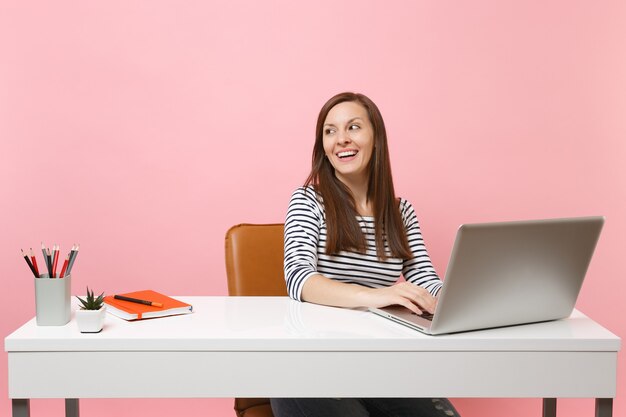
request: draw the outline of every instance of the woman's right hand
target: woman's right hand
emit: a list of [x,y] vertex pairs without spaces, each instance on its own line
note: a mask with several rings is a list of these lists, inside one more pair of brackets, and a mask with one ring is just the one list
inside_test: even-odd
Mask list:
[[420,316],[424,310],[432,314],[434,313],[437,302],[437,298],[433,297],[427,290],[417,285],[407,282],[401,282],[391,286],[382,288],[367,288],[365,296],[367,307],[373,307],[378,308],[393,305],[402,305]]

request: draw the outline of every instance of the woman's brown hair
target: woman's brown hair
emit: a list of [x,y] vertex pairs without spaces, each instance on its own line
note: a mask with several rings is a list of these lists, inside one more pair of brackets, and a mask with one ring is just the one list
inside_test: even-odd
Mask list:
[[[405,259],[413,257],[409,247],[402,219],[399,210],[399,202],[396,198],[393,185],[385,125],[378,107],[367,96],[357,93],[345,92],[336,95],[327,101],[319,112],[316,128],[316,136],[312,158],[312,169],[304,185],[312,185],[322,198],[325,209],[327,229],[326,253],[330,255],[346,250],[366,252],[366,242],[356,217],[358,215],[354,199],[350,191],[335,175],[334,169],[325,154],[323,144],[324,123],[329,112],[336,105],[343,102],[355,102],[363,106],[366,110],[373,128],[374,148],[369,164],[367,200],[372,202],[375,221],[375,238],[378,258],[384,260],[390,256]],[[391,253],[385,253],[385,236]]]

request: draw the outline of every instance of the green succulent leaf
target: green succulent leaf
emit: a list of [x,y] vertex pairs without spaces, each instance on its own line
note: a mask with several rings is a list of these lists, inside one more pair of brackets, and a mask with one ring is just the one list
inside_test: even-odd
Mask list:
[[88,305],[86,301],[77,296],[76,297],[80,302],[83,306],[84,307],[81,307],[85,309],[87,306]]
[[103,291],[98,297],[94,297],[94,292],[87,287],[87,298],[83,299],[77,296],[76,297],[82,305],[81,309],[90,310],[97,310],[101,308],[104,302],[104,298],[105,296]]

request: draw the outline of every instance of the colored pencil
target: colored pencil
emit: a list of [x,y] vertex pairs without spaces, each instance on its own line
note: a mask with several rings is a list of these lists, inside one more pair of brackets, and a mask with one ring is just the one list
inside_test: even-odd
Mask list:
[[61,270],[59,278],[63,278],[65,275],[66,270],[69,262],[70,255],[68,254],[66,257]]
[[59,245],[57,244],[58,245],[53,245],[53,260],[52,277],[55,278],[57,277],[56,273],[58,264],[59,252]]
[[69,262],[68,268],[66,273],[67,273],[68,276],[70,274],[74,264],[76,258],[78,254],[79,248],[80,245],[75,245],[75,248],[72,249]]
[[52,269],[53,269],[52,262],[52,258],[50,248],[46,248],[47,258],[49,266],[49,278],[54,278],[53,272]]
[[48,275],[50,278],[51,270],[51,266],[50,264],[48,255],[48,251],[43,242],[42,243],[42,251],[44,259],[45,265],[46,263],[46,268],[48,271]]
[[35,276],[37,279],[38,277],[38,275],[35,270],[27,254],[26,255],[22,249],[21,251],[23,256],[32,272]]
[[35,255],[34,256],[34,252],[32,248],[30,248],[30,255],[32,263],[36,273],[37,277],[39,277],[39,271]]

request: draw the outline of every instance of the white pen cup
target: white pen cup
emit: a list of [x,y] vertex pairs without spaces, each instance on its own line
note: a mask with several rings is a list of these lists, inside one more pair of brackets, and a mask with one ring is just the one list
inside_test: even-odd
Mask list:
[[71,287],[71,274],[61,278],[49,278],[48,274],[41,274],[39,278],[34,278],[35,288],[36,310],[36,321],[38,326],[61,326],[66,324],[70,321]]

